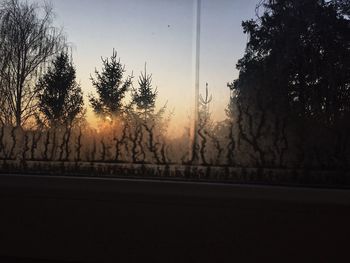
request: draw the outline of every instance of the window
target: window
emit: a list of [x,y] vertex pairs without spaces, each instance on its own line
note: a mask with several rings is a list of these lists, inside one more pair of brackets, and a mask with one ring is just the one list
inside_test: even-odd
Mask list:
[[0,63],[0,156],[2,173],[21,173],[98,176],[127,176],[248,183],[347,187],[349,183],[350,143],[350,94],[349,7],[346,1],[319,1],[221,0],[171,1],[149,0],[96,1],[70,0],[55,1],[49,6],[43,1],[2,0],[0,16],[1,29],[0,50],[2,59]]

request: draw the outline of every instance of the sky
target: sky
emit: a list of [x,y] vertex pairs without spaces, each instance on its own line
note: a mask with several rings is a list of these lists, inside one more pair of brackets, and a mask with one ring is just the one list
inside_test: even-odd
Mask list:
[[[90,77],[96,69],[100,71],[102,66],[101,57],[109,57],[115,48],[121,63],[125,65],[126,75],[133,74],[135,88],[137,84],[137,78],[147,62],[147,72],[152,73],[153,79],[153,86],[157,88],[159,94],[157,104],[158,108],[167,103],[169,110],[174,110],[169,134],[180,134],[189,123],[194,110],[195,42],[195,0],[51,0],[55,14],[55,25],[63,28],[73,52],[73,62],[77,70],[77,80],[81,85],[88,105],[87,95],[94,92]],[[241,22],[254,17],[257,0],[202,0],[201,7],[200,89],[201,93],[205,92],[205,84],[209,84],[209,92],[213,97],[211,108],[213,118],[219,122],[225,118],[225,109],[229,99],[229,90],[226,84],[237,78],[238,74],[235,66],[239,58],[243,56],[247,38],[242,29]],[[96,122],[92,110],[88,109],[88,120],[91,124]],[[44,1],[38,0],[39,4]]]

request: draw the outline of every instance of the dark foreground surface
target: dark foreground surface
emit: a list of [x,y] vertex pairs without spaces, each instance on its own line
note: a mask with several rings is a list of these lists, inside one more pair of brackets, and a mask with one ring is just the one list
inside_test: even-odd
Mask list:
[[332,189],[277,187],[146,180],[113,179],[6,175],[0,175],[0,262],[183,262],[266,262],[272,260],[279,262],[350,262],[350,191]]

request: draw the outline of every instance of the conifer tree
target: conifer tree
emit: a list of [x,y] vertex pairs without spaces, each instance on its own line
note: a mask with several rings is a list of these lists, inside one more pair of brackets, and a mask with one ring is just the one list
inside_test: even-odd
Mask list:
[[132,76],[128,76],[124,81],[123,78],[125,72],[125,68],[117,58],[117,52],[113,50],[113,53],[109,60],[108,58],[104,59],[102,57],[103,68],[101,72],[95,70],[95,78],[91,77],[92,84],[96,88],[97,96],[90,95],[90,103],[93,109],[96,114],[102,117],[108,117],[112,118],[121,114],[123,106],[122,102],[127,92],[132,84]]
[[146,63],[145,65],[145,69],[139,77],[137,89],[133,88],[132,99],[132,106],[128,116],[132,116],[132,120],[136,133],[131,137],[135,138],[139,138],[139,147],[141,152],[145,152],[145,148],[147,148],[151,154],[154,161],[161,164],[161,152],[160,154],[161,147],[165,145],[164,138],[163,138],[166,131],[166,124],[168,120],[163,119],[166,111],[166,104],[160,109],[156,111],[156,101],[158,93],[157,89],[153,89],[152,84],[152,74],[147,74]]
[[48,69],[47,73],[42,76],[36,86],[39,113],[38,120],[51,127],[56,127],[60,125],[71,125],[79,115],[83,113],[83,96],[81,88],[76,81],[76,72],[74,67],[71,62],[67,53],[63,52],[59,55],[58,55],[52,63],[52,67]]
[[145,66],[145,70],[143,74],[142,71],[138,81],[139,86],[138,89],[134,89],[132,98],[137,108],[137,110],[141,112],[145,118],[149,117],[150,114],[154,113],[156,99],[158,94],[157,89],[153,90],[152,85],[152,76],[151,74],[147,74],[146,63]]

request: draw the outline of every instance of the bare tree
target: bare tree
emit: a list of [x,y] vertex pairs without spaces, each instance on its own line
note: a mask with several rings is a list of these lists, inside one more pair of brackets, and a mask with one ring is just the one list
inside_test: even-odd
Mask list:
[[24,125],[33,115],[35,107],[35,96],[34,87],[37,79],[53,56],[59,52],[64,45],[64,38],[60,30],[52,26],[53,13],[51,7],[47,5],[42,8],[37,5],[26,1],[12,0],[5,0],[0,7],[0,53],[2,58],[0,62],[0,72],[1,96],[4,100],[0,101],[0,119],[2,123],[19,127]]
[[198,127],[197,131],[196,131],[200,139],[199,141],[200,157],[204,165],[207,165],[208,163],[206,159],[206,153],[208,140],[207,136],[209,132],[208,130],[211,125],[211,122],[209,106],[212,100],[212,95],[209,96],[208,89],[208,83],[206,83],[206,91],[205,98],[203,98],[200,94],[199,101],[198,123]]

